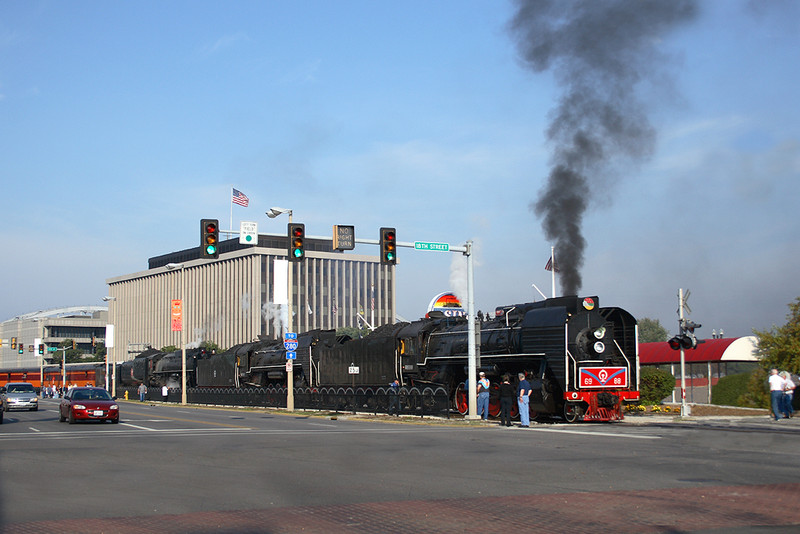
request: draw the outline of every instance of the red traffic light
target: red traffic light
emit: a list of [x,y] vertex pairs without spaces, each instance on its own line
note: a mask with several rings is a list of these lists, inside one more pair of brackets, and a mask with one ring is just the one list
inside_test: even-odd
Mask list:
[[396,264],[396,251],[395,228],[380,228],[380,258],[381,264],[392,265]]
[[210,219],[201,219],[201,241],[202,257],[207,258],[218,258],[219,254],[219,250],[218,246],[219,238],[218,220]]
[[304,237],[305,233],[304,224],[300,223],[288,223],[288,258],[290,262],[300,262],[305,258],[304,245]]

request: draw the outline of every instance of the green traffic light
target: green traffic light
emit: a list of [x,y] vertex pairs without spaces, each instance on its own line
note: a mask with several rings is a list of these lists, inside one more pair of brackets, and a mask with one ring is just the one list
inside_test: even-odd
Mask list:
[[212,245],[208,245],[206,248],[206,253],[209,255],[214,255],[216,252],[216,246]]
[[301,258],[303,255],[303,250],[298,248],[296,248],[295,250],[294,248],[293,254],[295,258]]
[[389,252],[386,255],[387,262],[388,261],[393,261],[395,257],[394,254],[395,253]]

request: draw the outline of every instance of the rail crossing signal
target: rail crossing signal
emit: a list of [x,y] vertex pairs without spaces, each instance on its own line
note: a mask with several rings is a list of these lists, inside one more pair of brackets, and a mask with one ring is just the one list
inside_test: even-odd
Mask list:
[[397,260],[396,253],[396,232],[395,228],[390,228],[384,227],[380,229],[380,248],[381,256],[380,260],[381,264],[390,265],[395,265]]
[[203,258],[211,258],[216,259],[219,255],[219,223],[217,219],[201,219],[201,246]]
[[288,223],[288,258],[290,262],[302,262],[305,257],[305,231],[304,224],[300,223]]

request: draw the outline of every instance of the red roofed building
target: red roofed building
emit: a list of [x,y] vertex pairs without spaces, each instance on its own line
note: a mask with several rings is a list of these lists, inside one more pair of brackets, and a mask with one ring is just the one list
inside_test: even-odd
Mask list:
[[[736,338],[706,339],[695,348],[683,351],[685,356],[687,397],[687,402],[709,403],[711,396],[711,388],[721,376],[746,371],[758,362],[756,348],[757,339],[754,335]],[[669,371],[676,377],[676,389],[673,393],[673,401],[680,401],[680,350],[672,350],[667,342],[643,343],[639,345],[640,366],[656,366]]]

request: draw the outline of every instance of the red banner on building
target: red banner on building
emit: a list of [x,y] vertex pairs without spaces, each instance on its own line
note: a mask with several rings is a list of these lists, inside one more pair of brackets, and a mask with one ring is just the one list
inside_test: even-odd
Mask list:
[[171,331],[182,331],[182,301],[177,299],[172,301],[171,310]]

